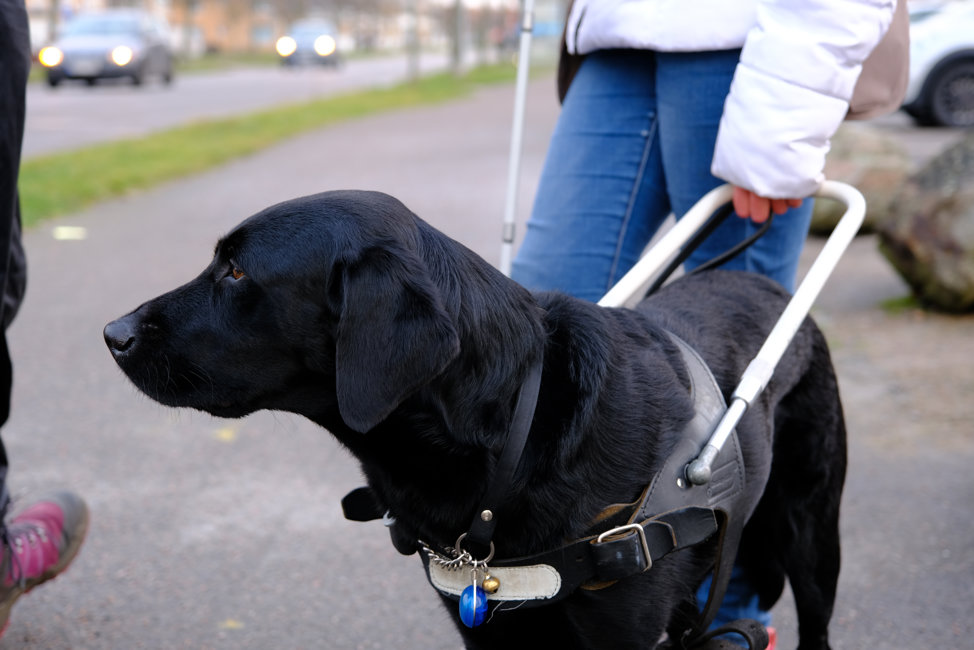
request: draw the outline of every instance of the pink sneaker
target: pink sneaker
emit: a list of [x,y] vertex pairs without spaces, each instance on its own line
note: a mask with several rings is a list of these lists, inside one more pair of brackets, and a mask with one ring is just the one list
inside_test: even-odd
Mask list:
[[0,523],[0,551],[3,555],[0,564],[0,637],[5,632],[12,606],[21,595],[64,571],[79,551],[88,527],[88,511],[85,502],[79,497],[69,492],[58,492],[37,501],[22,510],[4,525]]
[[775,650],[777,637],[775,628],[771,627],[767,627],[767,630],[769,638],[769,642],[767,646],[767,650]]

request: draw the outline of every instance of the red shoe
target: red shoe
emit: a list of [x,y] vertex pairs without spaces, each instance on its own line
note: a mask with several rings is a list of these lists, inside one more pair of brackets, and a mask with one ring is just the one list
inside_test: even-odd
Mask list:
[[3,555],[0,564],[0,637],[5,632],[12,606],[21,595],[64,571],[79,551],[88,527],[88,510],[84,500],[70,492],[58,492],[31,504],[5,524],[0,523],[0,551]]

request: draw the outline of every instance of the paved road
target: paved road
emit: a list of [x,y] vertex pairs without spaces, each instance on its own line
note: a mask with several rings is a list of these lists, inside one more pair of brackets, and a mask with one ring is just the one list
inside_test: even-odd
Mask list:
[[[170,87],[154,81],[137,88],[121,79],[118,83],[102,82],[92,88],[80,83],[66,83],[53,90],[44,84],[32,84],[28,91],[28,109],[24,149],[25,157],[67,150],[108,140],[136,137],[150,132],[204,119],[212,119],[264,109],[281,104],[294,103],[368,87],[386,86],[403,81],[407,74],[406,59],[401,57],[348,60],[339,70],[320,66],[298,67],[244,67],[228,70],[179,75]],[[420,70],[423,75],[443,69],[449,64],[446,55],[426,53],[420,57]]]
[[[210,172],[109,202],[35,229],[25,237],[32,270],[27,300],[10,333],[16,372],[13,418],[3,432],[13,461],[11,484],[17,494],[55,484],[75,487],[89,499],[94,518],[87,545],[69,573],[20,601],[0,648],[92,649],[147,648],[374,648],[443,650],[460,646],[449,619],[426,586],[417,559],[397,556],[380,525],[344,522],[338,500],[360,481],[354,461],[322,430],[289,415],[262,413],[236,422],[165,409],[140,396],[117,371],[100,337],[104,324],[146,299],[193,277],[208,261],[216,237],[269,203],[329,188],[381,189],[399,197],[424,218],[496,263],[506,175],[512,90],[501,86],[453,104],[377,116],[308,134]],[[833,345],[851,431],[851,461],[843,518],[845,560],[833,633],[836,649],[968,648],[974,627],[967,611],[974,577],[974,482],[971,478],[974,376],[972,320],[917,313],[890,314],[876,305],[906,292],[903,284],[875,252],[875,240],[858,239],[815,309]],[[556,112],[552,80],[533,82],[528,103],[520,212],[526,213]],[[794,647],[794,620],[785,603],[777,610],[785,647]],[[84,232],[85,239],[55,238]]]

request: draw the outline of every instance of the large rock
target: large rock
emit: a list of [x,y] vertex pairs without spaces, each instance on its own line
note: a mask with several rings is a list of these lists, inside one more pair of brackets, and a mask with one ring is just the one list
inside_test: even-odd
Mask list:
[[963,140],[936,156],[908,180],[895,197],[888,217],[879,224],[880,249],[912,288],[916,296],[924,303],[943,310],[957,312],[974,310],[974,131],[970,131]]
[[[867,211],[861,233],[872,232],[879,221],[885,218],[894,194],[912,171],[910,156],[898,143],[875,127],[863,122],[845,122],[831,140],[831,149],[826,159],[825,174],[827,179],[845,182],[859,189],[866,199]],[[834,201],[816,200],[809,232],[816,235],[826,235],[830,233],[844,212],[844,206]]]

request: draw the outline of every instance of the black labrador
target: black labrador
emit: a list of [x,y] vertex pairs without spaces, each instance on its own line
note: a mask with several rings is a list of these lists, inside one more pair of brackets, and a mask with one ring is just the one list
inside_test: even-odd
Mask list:
[[[633,503],[660,470],[694,412],[687,366],[672,334],[687,342],[707,363],[727,399],[788,299],[784,291],[759,275],[717,270],[679,279],[631,309],[604,308],[554,292],[532,294],[464,247],[425,223],[394,198],[375,192],[335,191],[283,202],[248,218],[217,243],[214,260],[196,279],[143,305],[105,327],[105,339],[117,363],[138,388],[164,405],[193,408],[233,419],[264,408],[299,413],[328,430],[359,459],[375,500],[396,518],[393,535],[399,550],[461,548],[456,542],[478,512],[505,441],[521,387],[532,366],[544,364],[529,432],[492,537],[496,558],[530,557],[588,535],[610,505]],[[839,568],[839,504],[845,471],[845,430],[836,380],[824,337],[810,320],[805,320],[766,389],[737,426],[746,522],[736,561],[770,608],[789,579],[797,606],[802,650],[826,648]],[[469,648],[535,647],[539,630],[550,648],[650,648],[678,641],[694,623],[694,592],[714,563],[714,540],[673,551],[636,576],[600,585],[586,584],[550,605],[500,608],[482,626],[458,626]],[[444,596],[455,615],[457,603]]]

